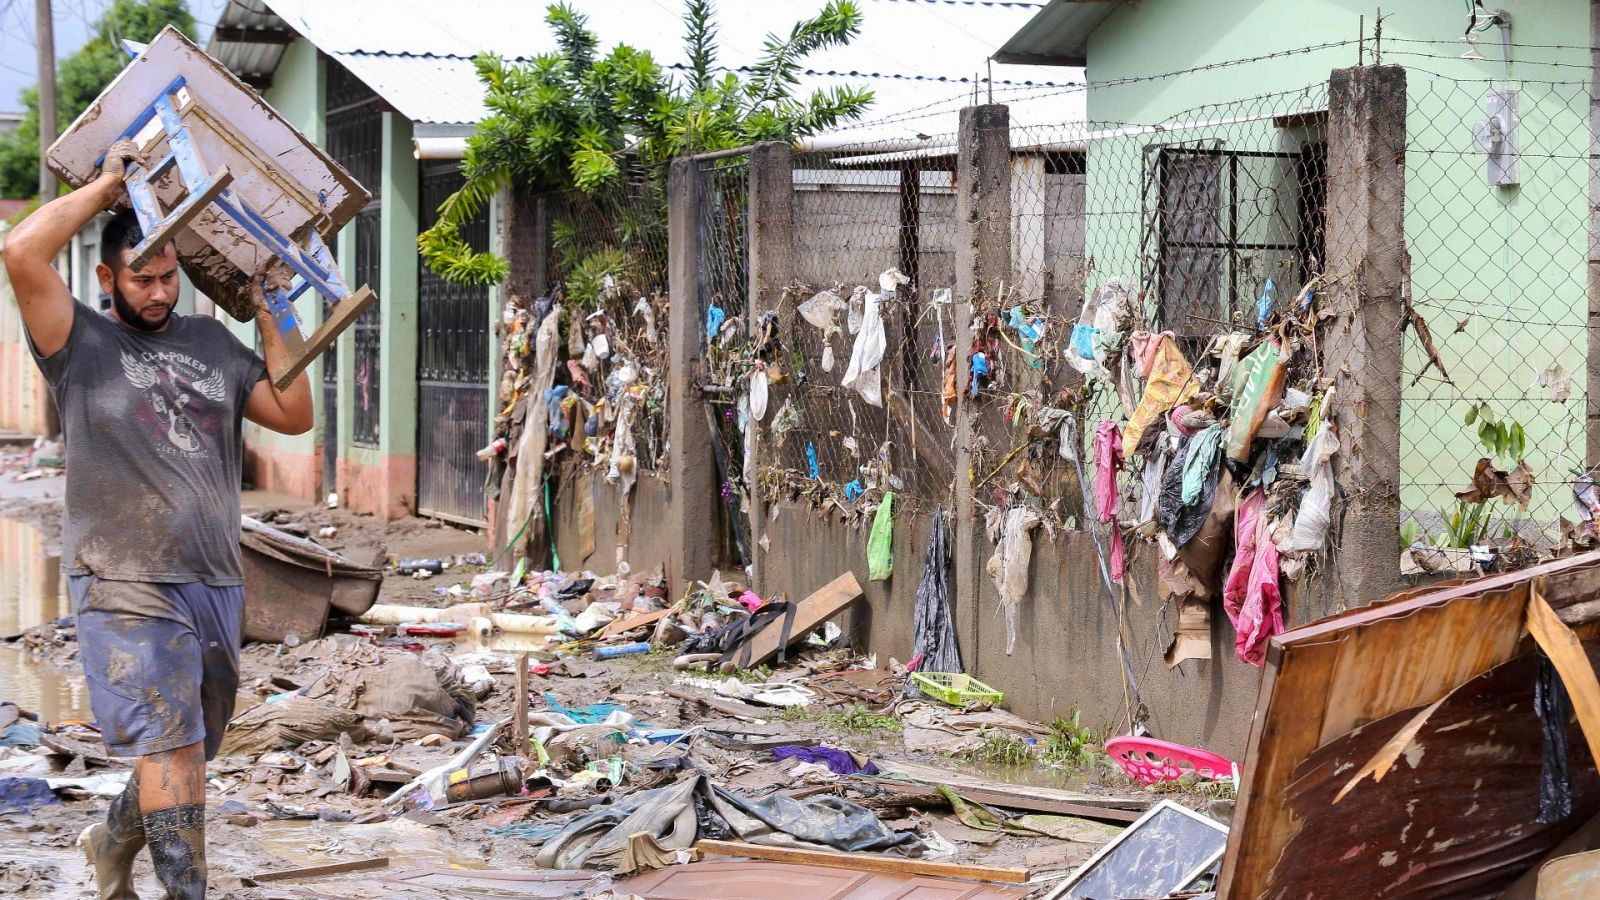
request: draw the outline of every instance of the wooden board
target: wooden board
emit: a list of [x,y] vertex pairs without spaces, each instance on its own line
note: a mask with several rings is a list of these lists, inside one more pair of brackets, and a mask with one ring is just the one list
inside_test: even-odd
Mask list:
[[1219,884],[1219,897],[1254,898],[1270,895],[1270,875],[1290,841],[1304,823],[1286,809],[1286,796],[1296,768],[1321,746],[1367,723],[1435,702],[1460,685],[1526,650],[1521,631],[1529,585],[1537,578],[1546,578],[1545,598],[1556,611],[1600,598],[1600,552],[1544,564],[1525,571],[1400,593],[1397,598],[1324,619],[1279,635],[1272,640],[1250,735],[1232,831]]
[[[235,174],[234,191],[284,234],[293,234],[320,216],[328,219],[327,235],[349,222],[371,197],[354,178],[239,79],[176,29],[168,26],[144,49],[55,141],[46,153],[46,165],[74,188],[94,179],[101,155],[152,101],[180,75],[186,80],[186,90],[205,106],[209,118],[225,121],[228,129],[193,128],[197,151],[210,169],[228,165]],[[308,210],[298,202],[286,203],[279,182],[285,180],[301,186],[303,197],[323,197],[321,208]],[[240,153],[239,145],[250,145],[255,153]]]
[[[846,572],[805,598],[799,605],[789,632],[789,640],[791,644],[801,641],[811,632],[861,598],[863,590],[852,572]],[[746,668],[761,666],[778,655],[784,630],[781,616],[748,640],[749,656],[745,657],[742,651],[735,657],[745,661]]]
[[259,883],[265,883],[285,880],[322,877],[359,871],[364,871],[386,867],[391,863],[387,856],[370,858],[278,871],[260,873],[250,876],[248,880]]
[[800,863],[865,872],[905,874],[969,879],[1021,884],[1028,880],[1029,874],[1027,869],[980,866],[912,859],[866,853],[845,853],[758,845],[734,841],[700,840],[693,848],[708,855],[738,856],[784,862]]
[[664,609],[616,620],[608,624],[601,632],[601,637],[610,637],[653,624],[676,611],[677,607],[670,607]]
[[[912,779],[929,784],[950,786],[961,794],[982,803],[1032,811],[1053,812],[1058,810],[1045,808],[1045,804],[1070,804],[1098,810],[1109,809],[1133,810],[1134,814],[1125,821],[1132,821],[1155,802],[1148,796],[1122,796],[1093,794],[1032,785],[1011,785],[948,769],[896,760],[880,763],[883,775]],[[983,793],[997,799],[985,801],[968,792]]]

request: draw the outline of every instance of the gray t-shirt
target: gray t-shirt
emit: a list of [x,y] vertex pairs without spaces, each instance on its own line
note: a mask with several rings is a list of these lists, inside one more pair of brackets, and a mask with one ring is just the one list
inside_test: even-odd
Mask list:
[[59,408],[65,444],[66,500],[62,554],[64,572],[114,580],[235,585],[243,583],[239,544],[243,409],[250,391],[265,375],[265,363],[215,318],[173,315],[163,332],[136,332],[77,302],[67,344],[49,358],[29,345]]

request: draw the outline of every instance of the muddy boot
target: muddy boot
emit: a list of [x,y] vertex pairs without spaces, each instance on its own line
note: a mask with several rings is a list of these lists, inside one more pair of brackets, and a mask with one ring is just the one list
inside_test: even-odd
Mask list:
[[143,817],[144,830],[157,877],[164,889],[167,900],[203,900],[206,888],[207,870],[205,855],[204,806],[200,804],[185,804],[146,813]]
[[123,792],[113,799],[104,822],[92,825],[81,834],[79,842],[95,875],[100,900],[139,900],[133,888],[132,867],[137,854],[145,845],[143,824],[139,809],[139,782],[136,774],[129,781]]

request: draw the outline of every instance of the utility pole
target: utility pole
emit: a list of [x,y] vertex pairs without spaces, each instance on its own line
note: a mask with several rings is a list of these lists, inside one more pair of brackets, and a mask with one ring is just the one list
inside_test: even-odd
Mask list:
[[37,56],[39,113],[39,181],[40,203],[48,202],[56,196],[57,180],[44,163],[45,153],[57,137],[57,109],[52,10],[51,0],[35,0],[36,22],[35,37]]

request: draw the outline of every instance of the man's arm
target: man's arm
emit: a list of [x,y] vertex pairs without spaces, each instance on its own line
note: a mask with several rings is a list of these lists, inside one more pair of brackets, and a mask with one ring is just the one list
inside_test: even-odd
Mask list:
[[71,332],[74,304],[67,286],[52,264],[57,255],[85,225],[123,196],[124,161],[137,155],[132,143],[120,142],[109,149],[102,173],[93,181],[66,195],[52,200],[33,212],[7,234],[2,255],[25,325],[39,354],[48,358],[64,346]]
[[303,370],[284,391],[279,391],[274,385],[270,374],[288,363],[288,351],[274,319],[266,307],[258,278],[253,292],[257,302],[256,323],[261,336],[268,377],[254,385],[245,405],[244,414],[247,419],[273,431],[294,435],[302,434],[310,430],[314,423],[312,396],[308,377]]

